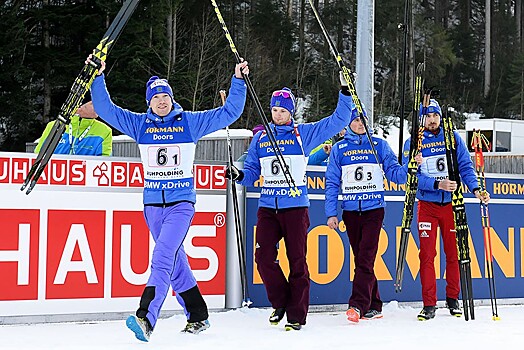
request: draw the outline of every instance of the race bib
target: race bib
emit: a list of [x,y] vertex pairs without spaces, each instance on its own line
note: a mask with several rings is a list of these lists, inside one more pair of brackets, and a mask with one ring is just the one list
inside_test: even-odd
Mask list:
[[147,180],[170,180],[192,178],[193,163],[195,152],[195,143],[185,143],[183,144],[158,144],[152,145],[144,144],[140,145],[141,156],[144,169],[144,178]]
[[421,167],[421,171],[424,175],[440,180],[444,179],[448,177],[448,172],[447,163],[445,155],[437,155],[426,157],[424,157],[424,161]]
[[381,192],[384,190],[383,183],[383,175],[381,167],[377,164],[363,163],[358,164],[342,165],[342,193],[345,194],[365,193],[372,192]]
[[[260,159],[261,169],[261,174],[264,178],[264,187],[283,187],[288,186],[288,184],[280,163],[276,157],[265,157]],[[305,176],[306,172],[307,158],[302,155],[287,155],[283,157],[286,164],[292,177],[295,182],[296,186],[305,186]]]

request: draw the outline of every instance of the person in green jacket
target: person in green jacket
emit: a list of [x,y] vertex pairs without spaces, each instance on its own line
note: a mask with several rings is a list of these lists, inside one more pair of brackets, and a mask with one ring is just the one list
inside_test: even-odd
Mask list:
[[[107,125],[100,121],[96,120],[97,116],[94,110],[92,102],[87,102],[79,107],[66,128],[53,154],[67,154],[82,155],[105,156],[111,156],[112,152],[112,129]],[[35,153],[39,152],[45,140],[49,135],[53,126],[56,121],[50,121],[47,125],[35,149]]]

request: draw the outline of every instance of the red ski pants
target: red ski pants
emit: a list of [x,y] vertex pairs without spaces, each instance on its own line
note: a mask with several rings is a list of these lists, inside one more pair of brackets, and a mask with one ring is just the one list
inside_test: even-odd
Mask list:
[[422,297],[424,306],[435,306],[437,302],[436,277],[434,262],[436,257],[437,227],[440,227],[444,250],[446,257],[446,297],[458,299],[460,288],[460,282],[457,247],[452,205],[448,204],[443,206],[435,203],[423,201],[418,201],[418,231],[420,242],[419,261],[420,259],[420,273],[422,289]]

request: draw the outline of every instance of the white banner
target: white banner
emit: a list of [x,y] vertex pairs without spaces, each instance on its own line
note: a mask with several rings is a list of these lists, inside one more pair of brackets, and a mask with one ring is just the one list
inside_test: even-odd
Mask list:
[[[10,316],[123,312],[135,311],[149,274],[149,266],[153,243],[143,217],[142,192],[143,179],[140,161],[105,157],[53,156],[40,181],[28,196],[19,189],[36,155],[30,154],[0,152],[0,287],[0,316]],[[197,164],[193,168],[197,193],[196,214],[184,245],[200,288],[209,308],[225,308],[226,243],[226,181],[224,175],[225,165]],[[164,311],[181,309],[171,292],[164,305]]]

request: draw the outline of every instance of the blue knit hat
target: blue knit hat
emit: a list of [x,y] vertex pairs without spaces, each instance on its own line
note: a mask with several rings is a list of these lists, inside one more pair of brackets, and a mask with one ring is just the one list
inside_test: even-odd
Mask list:
[[149,107],[149,105],[152,97],[157,94],[163,93],[168,94],[174,103],[173,92],[171,87],[166,79],[161,79],[157,76],[152,76],[146,84],[146,102]]
[[442,113],[441,108],[438,102],[434,99],[430,99],[429,104],[426,109],[425,112],[421,103],[420,108],[420,116],[425,115],[429,113],[436,113],[440,115],[438,116],[442,116]]
[[275,90],[272,94],[270,105],[271,108],[277,106],[275,107],[280,107],[284,108],[290,112],[291,116],[293,116],[295,112],[295,98],[293,94],[289,88],[285,87],[280,90]]
[[[348,125],[352,123],[356,118],[360,117],[359,113],[357,107],[353,108],[351,112],[350,121]],[[367,119],[367,114],[365,110],[364,106],[361,102],[361,106],[364,117],[366,117]]]

